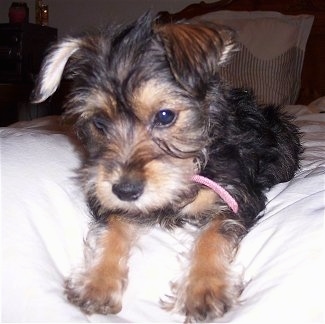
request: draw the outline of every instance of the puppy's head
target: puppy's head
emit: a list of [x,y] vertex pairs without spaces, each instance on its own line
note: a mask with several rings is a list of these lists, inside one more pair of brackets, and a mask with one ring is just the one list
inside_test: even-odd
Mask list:
[[224,27],[210,24],[197,24],[193,25],[184,23],[160,25],[156,24],[149,15],[145,15],[129,26],[114,28],[95,34],[89,34],[76,38],[67,38],[55,46],[45,60],[33,96],[33,102],[41,102],[54,93],[60,82],[62,75],[72,80],[72,89],[66,104],[66,113],[75,116],[77,133],[86,147],[87,157],[83,171],[85,188],[89,198],[98,215],[104,217],[112,213],[124,215],[140,222],[154,221],[158,214],[179,208],[194,198],[198,188],[191,181],[191,176],[199,171],[207,157],[206,149],[209,143],[209,92],[218,90],[218,69],[227,59],[234,46],[232,31]]

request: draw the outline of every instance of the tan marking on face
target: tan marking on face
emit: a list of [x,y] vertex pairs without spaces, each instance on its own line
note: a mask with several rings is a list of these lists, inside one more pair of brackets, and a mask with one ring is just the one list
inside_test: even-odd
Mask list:
[[104,207],[109,208],[117,208],[115,209],[121,208],[125,210],[133,210],[132,205],[128,202],[120,200],[112,191],[112,187],[114,183],[118,183],[120,179],[122,174],[122,168],[117,168],[108,172],[104,165],[100,164],[98,168],[98,172],[97,177],[95,181],[95,187],[96,195],[99,200]]
[[149,80],[137,89],[132,99],[133,103],[133,107],[136,115],[149,122],[159,110],[164,109],[169,109],[173,110],[178,113],[186,108],[183,100],[173,92],[173,88],[168,84],[162,82],[158,82],[158,80]]
[[186,193],[189,189],[191,183],[190,179],[193,172],[193,161],[189,159],[184,160],[174,159],[173,163],[167,163],[164,161],[154,160],[147,164],[145,168],[146,187],[145,188],[143,200],[146,204],[155,203],[157,206],[171,203],[178,200],[180,193]]
[[113,97],[106,94],[101,91],[97,90],[93,90],[90,96],[89,95],[86,101],[86,105],[83,107],[81,116],[85,118],[92,116],[93,114],[101,111],[105,113],[111,120],[115,117],[117,109],[117,105],[116,101]]

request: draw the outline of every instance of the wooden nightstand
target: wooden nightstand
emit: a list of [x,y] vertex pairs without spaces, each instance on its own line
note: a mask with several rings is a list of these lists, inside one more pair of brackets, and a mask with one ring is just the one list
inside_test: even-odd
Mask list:
[[33,87],[33,82],[39,70],[46,51],[49,45],[57,40],[57,29],[55,28],[28,23],[16,24],[8,24],[0,24],[0,126],[5,126],[11,123],[19,120],[19,112],[20,108],[28,105],[30,93]]

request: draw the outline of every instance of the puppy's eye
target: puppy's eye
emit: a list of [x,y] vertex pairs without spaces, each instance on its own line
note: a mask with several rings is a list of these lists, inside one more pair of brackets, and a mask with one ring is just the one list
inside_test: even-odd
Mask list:
[[92,121],[93,124],[98,131],[102,133],[106,133],[107,131],[107,121],[101,117],[95,116]]
[[162,126],[168,126],[172,124],[175,121],[176,117],[176,113],[171,110],[167,109],[162,109],[164,110],[160,110],[155,116],[154,122],[155,126],[161,127]]

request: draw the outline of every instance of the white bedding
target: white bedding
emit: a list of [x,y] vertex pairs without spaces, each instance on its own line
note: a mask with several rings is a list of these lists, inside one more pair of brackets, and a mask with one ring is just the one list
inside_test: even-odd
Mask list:
[[[80,157],[74,144],[64,133],[64,129],[47,128],[55,123],[56,118],[46,118],[30,122],[17,124],[1,130],[1,191],[2,255],[2,322],[182,322],[184,317],[166,312],[159,307],[159,299],[169,292],[169,282],[180,274],[181,265],[176,255],[187,249],[191,240],[191,233],[179,229],[169,233],[156,227],[142,238],[132,255],[130,263],[130,281],[124,299],[123,311],[113,316],[92,315],[88,317],[65,300],[62,287],[63,280],[82,258],[83,241],[90,218],[78,184],[73,173],[80,163]],[[243,240],[233,266],[242,276],[246,285],[239,302],[220,322],[291,323],[323,322],[324,297],[323,232],[325,197],[325,115],[317,111],[325,110],[325,98],[308,107],[291,105],[288,110],[296,112],[297,122],[304,134],[303,140],[305,151],[301,169],[292,181],[277,185],[268,194],[268,202],[265,215],[261,220]]]

